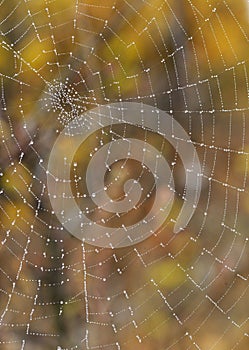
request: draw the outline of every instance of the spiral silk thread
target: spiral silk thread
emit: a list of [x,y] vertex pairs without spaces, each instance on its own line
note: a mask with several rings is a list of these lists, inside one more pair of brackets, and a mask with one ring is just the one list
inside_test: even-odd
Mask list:
[[[184,168],[186,179],[183,204],[174,226],[174,232],[177,233],[184,229],[189,222],[196,208],[199,199],[201,188],[201,167],[196,150],[187,133],[175,119],[165,112],[157,108],[139,103],[120,102],[97,107],[84,113],[70,122],[63,130],[57,139],[51,151],[48,166],[47,176],[49,195],[52,207],[61,224],[73,235],[79,239],[93,245],[113,248],[129,246],[138,243],[150,236],[163,225],[169,214],[173,205],[175,192],[173,176],[171,169],[161,152],[147,142],[134,138],[124,138],[110,141],[95,152],[90,161],[85,175],[88,192],[97,207],[112,213],[126,213],[135,208],[141,196],[143,190],[137,181],[131,179],[126,182],[124,186],[125,195],[124,199],[117,201],[111,199],[106,192],[105,179],[105,173],[110,169],[111,165],[120,159],[131,159],[142,163],[153,174],[155,183],[155,197],[153,205],[149,213],[141,220],[135,224],[127,225],[123,224],[118,227],[107,227],[99,221],[95,221],[87,216],[87,208],[80,208],[77,203],[71,187],[70,171],[73,161],[73,157],[80,146],[88,137],[102,128],[119,124],[126,124],[152,131],[162,136],[176,149]],[[160,190],[167,187],[167,191]]]

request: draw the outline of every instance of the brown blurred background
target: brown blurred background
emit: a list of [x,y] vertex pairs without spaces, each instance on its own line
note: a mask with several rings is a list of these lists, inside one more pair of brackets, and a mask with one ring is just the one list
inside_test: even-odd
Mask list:
[[[162,349],[245,350],[249,348],[248,311],[248,228],[249,224],[248,179],[249,128],[248,121],[249,82],[248,73],[248,9],[246,1],[182,0],[118,1],[76,0],[31,0],[27,1],[3,0],[0,4],[0,159],[1,174],[0,183],[0,350],[60,349],[153,350]],[[189,134],[198,154],[202,167],[202,192],[200,201],[188,228],[178,235],[173,234],[173,222],[183,203],[185,176],[177,152],[161,136],[133,127],[106,128],[88,139],[74,157],[84,170],[87,165],[90,152],[102,142],[109,142],[113,130],[117,138],[135,136],[156,146],[173,166],[177,194],[173,210],[161,229],[143,243],[123,249],[102,249],[81,243],[62,228],[51,209],[46,188],[46,169],[49,153],[59,133],[69,121],[96,106],[121,100],[141,102],[163,109],[175,118]],[[131,161],[126,164],[124,176],[137,176],[142,166]],[[137,221],[151,207],[149,200],[138,214],[126,215],[126,223]],[[107,181],[112,182],[122,163],[116,163]],[[145,187],[151,188],[153,181],[149,173],[147,178],[142,179]],[[124,193],[115,187],[110,195],[116,198]]]

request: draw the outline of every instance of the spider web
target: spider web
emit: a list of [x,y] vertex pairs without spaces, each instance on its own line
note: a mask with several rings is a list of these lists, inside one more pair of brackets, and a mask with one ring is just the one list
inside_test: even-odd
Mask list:
[[[0,5],[0,75],[1,93],[0,130],[1,134],[0,181],[1,239],[0,262],[0,349],[7,349],[224,349],[247,349],[249,344],[248,323],[248,153],[249,149],[248,118],[249,85],[248,80],[248,9],[246,1],[183,0],[123,1],[11,0],[1,0]],[[184,200],[185,173],[177,153],[161,136],[136,126],[110,126],[91,136],[79,153],[75,162],[82,161],[109,139],[134,135],[144,141],[154,143],[162,154],[167,154],[175,179],[176,200],[171,215],[160,229],[142,243],[119,249],[100,248],[81,242],[70,235],[58,220],[50,205],[47,187],[47,165],[49,154],[55,141],[64,127],[87,111],[99,106],[122,101],[143,103],[165,111],[181,124],[188,134],[198,154],[202,170],[202,191],[200,200],[190,223],[180,234],[173,233],[173,223]],[[122,169],[119,163],[111,170],[119,174]],[[146,184],[143,172],[138,172],[137,178]],[[132,162],[127,165],[128,172],[137,167]],[[74,169],[77,178],[80,166]]]

